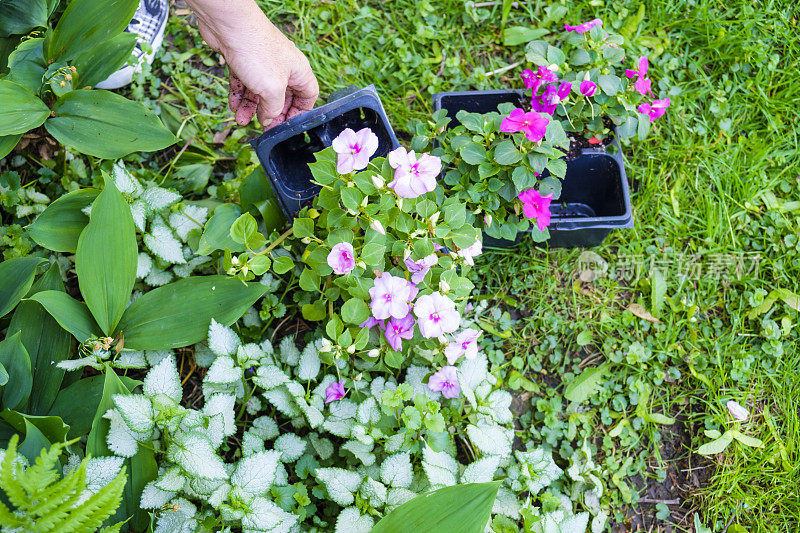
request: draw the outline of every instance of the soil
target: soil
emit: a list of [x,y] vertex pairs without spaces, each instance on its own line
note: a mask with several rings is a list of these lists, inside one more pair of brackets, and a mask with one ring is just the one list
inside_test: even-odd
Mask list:
[[599,143],[595,144],[590,143],[589,140],[581,136],[576,136],[572,134],[568,134],[570,139],[570,147],[566,154],[566,160],[570,161],[575,159],[582,154],[583,149],[596,149],[605,150],[605,147],[612,142],[612,137],[608,137]]

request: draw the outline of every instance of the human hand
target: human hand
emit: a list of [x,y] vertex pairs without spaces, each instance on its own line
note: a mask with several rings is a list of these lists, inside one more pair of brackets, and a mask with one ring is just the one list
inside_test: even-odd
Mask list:
[[209,46],[221,54],[229,66],[230,76],[229,105],[238,124],[247,125],[256,114],[259,121],[265,128],[274,126],[305,111],[312,109],[319,93],[318,83],[304,54],[272,24],[252,0],[207,0],[195,0],[188,2],[197,14],[200,33]]

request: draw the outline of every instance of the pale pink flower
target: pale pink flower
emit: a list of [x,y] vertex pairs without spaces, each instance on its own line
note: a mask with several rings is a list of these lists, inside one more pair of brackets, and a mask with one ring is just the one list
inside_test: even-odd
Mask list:
[[333,382],[329,385],[326,390],[326,397],[325,404],[342,399],[345,395],[344,385],[344,381]]
[[345,128],[332,142],[332,146],[337,154],[337,171],[341,174],[348,174],[356,170],[362,170],[367,167],[371,156],[377,151],[379,143],[378,137],[368,128],[364,128],[356,132],[349,128]]
[[379,320],[373,317],[368,317],[365,321],[361,323],[359,327],[371,329],[372,327],[377,326],[381,329],[384,329],[385,325],[383,320]]
[[445,349],[445,355],[450,365],[454,364],[462,354],[467,359],[474,359],[478,353],[478,346],[477,341],[482,332],[472,328],[467,328],[458,333],[453,340]]
[[433,338],[438,337],[446,333],[452,333],[460,326],[460,315],[455,308],[455,304],[451,299],[437,291],[429,295],[424,295],[419,297],[413,308],[414,312],[418,318],[418,323],[422,336],[426,338]]
[[411,199],[432,191],[436,188],[436,179],[441,171],[442,166],[440,158],[426,154],[421,154],[417,157],[413,150],[409,152],[404,147],[399,147],[388,154],[387,159],[391,167],[395,169],[394,178],[388,185],[401,197]]
[[415,321],[410,314],[401,319],[397,319],[393,318],[387,323],[385,331],[385,337],[392,349],[400,351],[402,347],[402,339],[408,340],[413,338],[413,332]]
[[536,189],[529,189],[522,192],[518,197],[523,203],[523,213],[527,218],[536,220],[539,230],[544,231],[550,222],[551,214],[549,208],[553,197],[552,193],[543,197]]
[[642,103],[637,108],[640,113],[648,115],[651,122],[664,115],[671,102],[669,98],[658,100],[654,100],[652,104]]
[[549,119],[541,115],[535,111],[526,112],[521,108],[516,108],[508,116],[503,119],[500,126],[500,131],[508,133],[520,132],[521,131],[525,133],[526,138],[532,142],[538,143],[544,138]]
[[726,406],[730,414],[737,420],[743,422],[747,420],[749,416],[749,411],[737,402],[732,400],[727,402]]
[[467,248],[461,249],[456,253],[463,258],[468,265],[474,265],[474,257],[482,253],[482,244],[480,240],[475,240],[477,241]]
[[411,282],[415,284],[420,283],[432,266],[436,265],[438,261],[438,256],[434,253],[425,257],[418,261],[413,261],[410,257],[405,259],[405,264],[411,275]]
[[350,243],[342,242],[333,246],[332,250],[327,257],[327,263],[337,275],[347,274],[353,270],[355,266],[354,248]]
[[370,303],[373,315],[376,319],[383,320],[391,317],[399,319],[408,315],[409,311],[409,303],[411,296],[412,285],[405,279],[401,277],[394,276],[384,272],[381,276],[375,278],[373,286],[369,289],[369,293],[372,299]]
[[565,24],[564,28],[566,32],[574,31],[577,33],[582,34],[590,30],[596,26],[602,26],[603,24],[602,19],[596,18],[592,20],[575,26]]
[[435,373],[429,378],[428,385],[429,389],[436,392],[441,392],[443,397],[450,399],[457,398],[460,393],[460,387],[457,376],[457,369],[453,366],[444,366],[442,369]]

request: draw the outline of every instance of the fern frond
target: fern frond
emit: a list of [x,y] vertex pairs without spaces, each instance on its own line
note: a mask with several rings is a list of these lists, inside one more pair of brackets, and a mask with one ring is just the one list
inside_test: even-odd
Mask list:
[[63,479],[50,487],[43,493],[40,501],[35,505],[29,508],[27,515],[35,517],[36,527],[42,531],[57,531],[63,521],[72,510],[74,505],[78,502],[86,485],[85,472],[87,463],[83,461],[79,466]]
[[59,479],[59,472],[53,468],[60,457],[63,447],[58,443],[51,445],[49,449],[43,449],[32,465],[26,469],[25,475],[17,479],[28,494],[28,503],[32,500],[38,500],[39,493],[47,488]]
[[14,434],[10,440],[0,469],[0,488],[4,491],[9,502],[17,508],[24,508],[28,499],[24,489],[18,480],[21,477],[22,469],[17,462],[17,451],[18,435]]
[[72,511],[67,519],[61,522],[59,531],[92,531],[98,529],[102,524],[104,520],[113,514],[121,502],[122,494],[126,480],[125,467],[123,467],[119,474],[110,482]]

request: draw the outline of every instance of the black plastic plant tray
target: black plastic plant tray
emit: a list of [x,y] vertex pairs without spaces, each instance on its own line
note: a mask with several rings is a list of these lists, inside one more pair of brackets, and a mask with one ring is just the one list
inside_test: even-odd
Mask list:
[[[566,177],[562,182],[561,198],[551,204],[551,222],[549,228],[550,237],[547,244],[552,248],[592,247],[601,244],[612,229],[633,227],[629,188],[620,147],[616,138],[611,143],[615,148],[613,154],[603,149],[588,148],[583,150],[579,157],[567,163]],[[437,93],[433,95],[433,110],[445,109],[452,120],[450,127],[459,124],[454,115],[460,110],[479,113],[496,111],[498,105],[509,102],[521,107],[525,102],[526,97],[523,90],[495,90],[491,91],[469,91]],[[521,232],[514,241],[494,238],[484,234],[483,246],[508,248],[520,243],[522,236]]]
[[260,136],[250,141],[271,183],[281,209],[289,221],[318,194],[320,187],[314,184],[308,164],[314,162],[314,154],[331,145],[332,140],[348,127],[356,131],[367,126],[379,137],[379,147],[373,157],[384,157],[399,144],[373,85],[361,89],[353,88],[336,94],[347,93],[324,105],[302,114],[268,130]]

